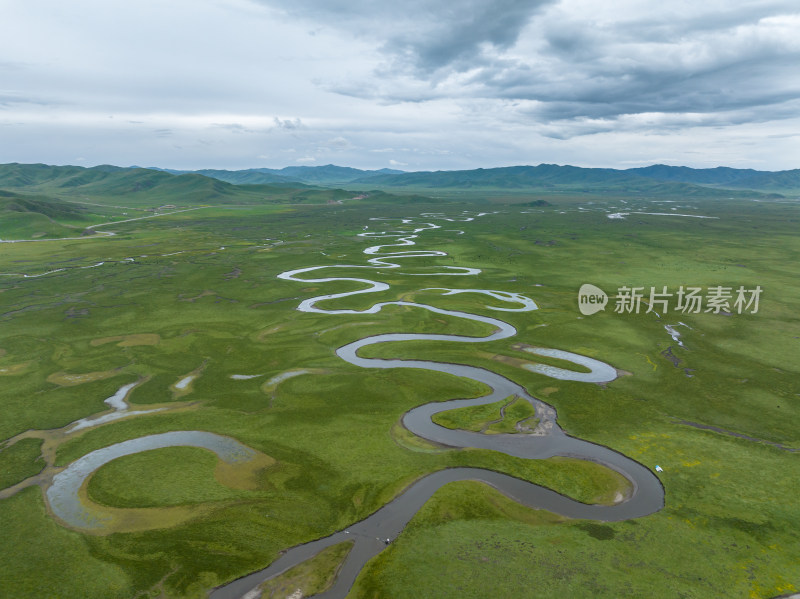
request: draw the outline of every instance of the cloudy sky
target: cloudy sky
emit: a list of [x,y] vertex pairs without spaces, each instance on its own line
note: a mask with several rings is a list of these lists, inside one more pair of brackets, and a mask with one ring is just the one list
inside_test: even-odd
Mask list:
[[623,168],[659,163],[704,167],[722,165],[772,170],[800,168],[800,4],[795,0],[419,0],[392,2],[377,0],[41,0],[0,0],[0,161],[90,165],[105,163],[180,168],[237,168],[335,164],[367,168],[427,170],[552,163]]

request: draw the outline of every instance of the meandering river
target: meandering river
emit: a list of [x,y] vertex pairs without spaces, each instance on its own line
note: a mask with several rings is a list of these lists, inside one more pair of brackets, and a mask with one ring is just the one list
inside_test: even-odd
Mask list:
[[[311,275],[332,269],[401,269],[400,260],[446,256],[445,251],[410,249],[423,232],[441,227],[433,221],[468,222],[485,213],[453,217],[428,212],[417,218],[401,219],[399,226],[407,230],[366,231],[359,234],[366,239],[392,240],[364,249],[368,264],[341,264],[303,268],[280,273],[279,279],[304,283],[353,282],[355,290],[305,299],[297,306],[298,311],[335,315],[377,314],[386,306],[403,306],[490,325],[494,331],[482,337],[459,335],[392,333],[367,337],[338,348],[336,354],[347,362],[365,368],[413,368],[444,372],[485,384],[491,391],[483,397],[430,403],[416,407],[405,414],[402,422],[410,432],[431,441],[456,448],[484,448],[527,459],[565,456],[597,462],[623,475],[632,484],[631,496],[615,505],[586,505],[535,484],[489,470],[473,468],[451,468],[429,474],[412,484],[401,494],[367,518],[329,536],[288,550],[268,567],[212,591],[212,599],[237,599],[253,591],[259,584],[316,555],[323,548],[346,541],[355,542],[332,587],[318,597],[345,598],[364,565],[398,535],[427,500],[446,483],[463,480],[483,481],[520,503],[573,518],[615,521],[644,516],[663,508],[664,491],[657,477],[645,466],[609,448],[568,436],[558,425],[556,411],[510,379],[485,369],[466,365],[418,360],[363,358],[358,351],[370,345],[408,341],[428,341],[438,343],[480,343],[510,338],[518,333],[513,326],[500,319],[408,301],[380,301],[363,310],[320,308],[327,301],[390,290],[389,284],[367,278]],[[122,456],[158,448],[187,445],[209,449],[226,461],[249,460],[255,452],[233,439],[201,431],[177,431],[133,439],[91,452],[56,474],[45,494],[53,514],[75,528],[94,528],[104,526],[81,502],[79,490],[89,476],[105,463]],[[532,434],[485,434],[441,427],[430,419],[437,412],[497,402],[513,395],[531,403],[539,423]],[[598,360],[558,349],[525,347],[532,354],[556,358],[587,368],[588,372],[531,363],[528,369],[552,378],[596,383],[609,382],[618,375],[613,367]],[[464,293],[481,294],[492,300],[491,311],[524,312],[539,309],[534,300],[516,292],[479,289],[427,288],[448,295]],[[432,273],[430,268],[400,274],[411,276],[473,276],[482,272],[476,268],[445,266]],[[235,380],[257,375],[231,375]],[[127,407],[111,403],[116,410]]]
[[[346,362],[366,368],[414,368],[440,371],[484,383],[492,391],[483,397],[430,403],[415,408],[404,414],[403,423],[408,430],[423,438],[453,447],[485,448],[528,459],[565,456],[597,462],[622,474],[633,485],[630,497],[615,505],[587,505],[526,481],[488,470],[473,468],[453,468],[435,472],[418,480],[392,501],[365,519],[327,537],[289,549],[268,567],[213,591],[211,599],[237,599],[250,592],[260,584],[311,558],[324,548],[346,541],[355,542],[332,587],[317,598],[344,599],[367,561],[382,551],[435,492],[447,483],[463,480],[477,480],[487,483],[513,499],[532,508],[545,509],[568,517],[615,521],[645,516],[661,509],[664,503],[663,488],[655,475],[643,465],[611,449],[569,436],[557,425],[555,409],[533,397],[520,385],[496,373],[477,367],[431,361],[365,358],[357,355],[361,348],[382,343],[412,341],[479,343],[513,337],[517,331],[513,326],[499,319],[407,301],[379,302],[364,310],[320,308],[318,304],[355,295],[389,290],[389,285],[371,279],[336,277],[307,278],[310,273],[332,268],[400,268],[399,259],[444,256],[440,251],[390,251],[395,248],[413,246],[420,232],[440,227],[432,222],[424,222],[407,231],[363,232],[362,237],[395,238],[395,243],[370,246],[363,253],[377,257],[369,258],[370,265],[342,265],[310,267],[280,273],[280,279],[308,283],[350,281],[361,284],[363,288],[348,292],[319,296],[302,301],[298,307],[299,311],[332,314],[375,314],[388,305],[404,306],[493,325],[495,332],[483,337],[454,335],[394,333],[367,337],[341,347],[335,353]],[[539,422],[533,434],[485,434],[444,428],[434,423],[430,417],[442,411],[497,402],[514,394],[532,404]],[[589,373],[533,364],[531,370],[550,377],[590,382],[607,382],[616,377],[616,370],[608,364],[581,355],[550,348],[528,348],[531,353],[557,358],[587,367]],[[517,293],[476,289],[442,289],[447,293],[480,293],[500,301],[519,305],[515,308],[488,306],[492,310],[529,311],[539,308],[533,300]],[[476,275],[480,269],[444,266],[445,272],[429,273],[403,273],[410,275]],[[448,218],[437,214],[425,214],[422,218],[469,221],[475,217]],[[401,219],[404,225],[412,225],[415,219]]]

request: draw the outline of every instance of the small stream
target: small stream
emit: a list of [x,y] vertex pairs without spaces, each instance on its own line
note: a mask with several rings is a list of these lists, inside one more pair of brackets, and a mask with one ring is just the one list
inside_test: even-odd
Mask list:
[[72,463],[61,472],[53,476],[52,484],[46,490],[46,497],[52,511],[60,519],[69,525],[78,528],[101,528],[104,524],[104,520],[85,507],[79,498],[79,491],[85,480],[100,467],[117,458],[156,449],[183,446],[203,448],[214,452],[222,460],[229,463],[246,461],[255,456],[255,452],[234,439],[203,431],[173,431],[165,433],[150,435],[125,441],[90,452]]

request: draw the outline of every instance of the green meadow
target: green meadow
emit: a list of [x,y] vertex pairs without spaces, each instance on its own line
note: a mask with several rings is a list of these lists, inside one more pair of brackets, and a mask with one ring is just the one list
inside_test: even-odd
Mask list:
[[500,433],[531,432],[536,426],[535,411],[529,402],[513,396],[496,403],[451,410],[435,414],[432,419],[436,424],[453,429],[461,429],[489,434]]
[[[302,299],[358,289],[355,282],[299,283],[275,278],[286,270],[340,264],[351,266],[307,273],[303,278],[348,277],[386,281],[390,290],[329,301],[323,307],[364,310],[377,302],[407,300],[499,318],[517,327],[516,337],[487,343],[387,342],[363,349],[364,357],[422,359],[475,365],[501,373],[557,409],[561,426],[571,435],[614,448],[653,469],[660,465],[667,506],[652,516],[619,523],[576,521],[524,507],[478,482],[453,483],[439,490],[392,545],[366,565],[350,598],[579,597],[735,597],[763,599],[800,591],[800,505],[797,500],[800,436],[800,206],[791,200],[622,198],[583,194],[547,196],[550,206],[520,206],[537,198],[514,194],[489,199],[474,191],[433,204],[381,196],[351,201],[352,193],[293,189],[270,203],[259,203],[255,185],[247,202],[226,205],[179,204],[198,209],[101,227],[116,234],[0,245],[0,488],[0,594],[10,597],[109,598],[204,598],[211,588],[266,566],[285,548],[327,535],[369,515],[426,473],[453,466],[483,467],[526,479],[584,502],[609,503],[631,491],[622,477],[596,464],[567,458],[528,461],[485,450],[453,450],[416,438],[400,424],[404,412],[423,403],[482,396],[487,390],[477,383],[430,371],[361,369],[336,357],[336,348],[366,336],[394,332],[489,335],[490,325],[393,305],[376,314],[336,315],[297,312]],[[131,513],[128,528],[87,531],[62,526],[48,511],[41,486],[49,474],[94,450],[132,438],[175,430],[203,430],[229,436],[267,456],[256,473],[223,467],[209,451],[183,447],[154,450],[117,459],[97,470],[80,491],[90,501]],[[763,288],[758,313],[704,313],[615,313],[613,295],[622,286],[676,290],[681,286]],[[358,232],[396,228],[398,221],[371,221],[373,217],[411,217],[427,211],[453,215],[476,209],[491,213],[469,222],[434,221],[443,227],[421,232],[416,248],[447,251],[448,257],[404,258],[400,268],[365,269],[364,249],[381,241],[357,236]],[[436,422],[450,427],[505,434],[536,425],[529,405],[511,397],[497,404],[440,413]],[[523,368],[532,362],[576,370],[575,364],[524,352],[525,346],[550,347],[582,354],[612,364],[622,376],[604,385],[554,379]],[[326,589],[349,548],[339,545],[264,587],[265,598]],[[157,410],[72,432],[64,428],[79,419],[110,411],[103,400],[128,383],[138,383],[127,398],[132,410]],[[48,218],[63,227],[125,219],[109,195],[89,198],[101,206]],[[445,295],[429,288],[475,288],[522,293],[538,302],[534,312],[499,312],[500,302],[481,294]],[[605,311],[585,317],[578,310],[577,289],[590,282],[612,295]],[[24,237],[39,226],[17,209],[4,230]],[[478,276],[446,276],[443,265],[482,268]],[[158,207],[142,193],[129,196],[132,208]],[[638,213],[673,211],[714,217],[711,220]],[[45,477],[16,492],[12,487],[33,476]],[[675,326],[683,346],[674,341],[664,325]],[[611,220],[605,211],[631,213]]]

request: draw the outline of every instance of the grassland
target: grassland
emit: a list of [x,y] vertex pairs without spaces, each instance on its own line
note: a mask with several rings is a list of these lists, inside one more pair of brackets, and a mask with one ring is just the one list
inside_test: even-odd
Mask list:
[[432,419],[435,423],[448,428],[467,430],[489,434],[523,432],[519,429],[524,425],[526,433],[532,431],[536,426],[535,411],[529,402],[513,396],[496,403],[457,409],[436,413]]
[[[338,205],[220,206],[112,225],[115,236],[2,246],[0,275],[0,439],[58,428],[109,408],[102,402],[121,386],[147,377],[128,398],[133,408],[172,405],[176,408],[129,418],[69,435],[47,437],[54,466],[65,465],[90,451],[125,439],[172,430],[206,430],[230,436],[277,460],[247,488],[234,488],[219,478],[213,457],[198,449],[172,448],[121,458],[99,469],[85,489],[92,499],[115,508],[171,509],[177,506],[206,506],[195,519],[142,532],[90,535],[62,527],[48,514],[39,487],[0,500],[0,577],[5,595],[16,597],[203,597],[211,587],[266,565],[285,547],[326,535],[370,514],[421,475],[441,468],[465,465],[490,468],[537,482],[583,501],[609,502],[626,490],[620,477],[595,464],[561,458],[534,462],[480,450],[453,451],[409,441],[398,424],[404,412],[421,403],[481,395],[485,391],[469,381],[424,371],[361,370],[336,358],[335,348],[367,335],[398,331],[487,335],[489,326],[393,306],[371,315],[328,315],[295,312],[301,299],[355,288],[350,282],[303,284],[275,279],[284,270],[328,264],[365,264],[366,241],[355,236],[376,217],[470,209],[469,204],[399,206],[362,200]],[[393,544],[366,567],[352,593],[352,597],[751,597],[764,599],[800,589],[800,509],[796,504],[797,455],[774,446],[686,425],[687,420],[795,448],[800,447],[800,375],[796,358],[800,333],[800,207],[788,202],[694,200],[662,205],[647,200],[548,198],[555,206],[519,209],[497,197],[493,214],[422,234],[419,247],[448,251],[448,258],[406,259],[398,270],[336,269],[336,276],[373,277],[392,285],[389,291],[329,303],[327,307],[365,308],[378,301],[409,299],[505,319],[520,331],[514,339],[478,344],[404,342],[368,347],[363,354],[467,363],[501,372],[557,408],[561,425],[575,436],[611,446],[649,466],[662,465],[667,507],[648,518],[613,524],[573,521],[525,508],[477,483],[457,483],[441,489]],[[764,290],[758,314],[600,314],[581,318],[576,301],[577,288],[588,281],[611,293],[621,286],[761,286]],[[535,357],[512,346],[517,342],[583,353],[630,373],[605,386],[554,380],[520,368]],[[42,440],[31,438],[0,448],[0,473],[5,486],[41,471]],[[470,287],[520,292],[534,298],[540,309],[526,314],[487,310],[487,296],[420,291],[432,287]],[[610,220],[599,206],[618,211],[667,212],[671,206],[720,218],[710,220],[630,214],[626,219]],[[441,272],[443,264],[483,268],[479,277],[407,276],[401,273]],[[340,555],[296,576],[327,580]],[[269,378],[298,368],[310,371],[265,390]],[[174,384],[190,373],[198,373],[187,394],[176,394]],[[679,322],[684,348],[675,344],[663,327]],[[564,363],[537,356],[534,360],[568,368]],[[233,381],[231,374],[261,376]]]
[[305,598],[322,592],[328,589],[333,583],[340,566],[351,549],[352,543],[342,543],[323,550],[315,557],[289,570],[280,576],[266,582],[259,587],[265,597],[287,597],[299,590]]

